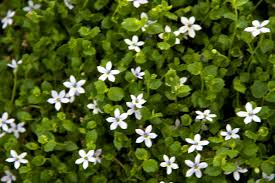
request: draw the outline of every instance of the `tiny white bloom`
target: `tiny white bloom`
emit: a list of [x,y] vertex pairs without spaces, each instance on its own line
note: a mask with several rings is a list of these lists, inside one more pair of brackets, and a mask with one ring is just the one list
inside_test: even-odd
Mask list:
[[173,169],[178,169],[178,167],[179,169],[178,164],[174,163],[176,159],[174,158],[176,157],[171,157],[170,159],[167,155],[163,155],[164,162],[161,162],[160,165],[162,167],[166,167],[166,172],[168,175],[171,174]]
[[194,38],[196,34],[195,35],[195,31],[201,30],[201,26],[197,24],[193,24],[195,23],[195,17],[193,16],[189,18],[189,19],[185,17],[181,17],[181,22],[183,25],[184,26],[180,27],[178,31],[183,34],[186,33],[188,33],[188,36],[192,38]]
[[225,172],[226,175],[233,173],[233,176],[236,181],[239,181],[240,177],[240,173],[246,173],[248,170],[246,168],[242,168],[238,166],[236,170],[233,172]]
[[190,144],[193,144],[189,147],[188,152],[189,153],[190,153],[196,150],[198,151],[202,151],[203,150],[203,146],[210,144],[208,143],[210,142],[206,140],[202,140],[201,142],[201,138],[200,134],[196,134],[194,137],[194,140],[190,139],[191,138],[187,138],[184,140]]
[[64,0],[64,3],[67,8],[71,10],[74,8],[74,7],[71,2],[71,0]]
[[144,25],[143,25],[141,29],[142,29],[143,32],[147,30],[145,29],[150,25],[155,23],[158,21],[155,21],[149,20],[149,18],[147,14],[143,12],[142,12],[140,16],[142,18],[140,19],[145,19],[146,21]]
[[131,50],[135,50],[136,52],[140,52],[141,50],[140,51],[140,46],[144,45],[144,42],[143,41],[139,41],[139,39],[137,35],[134,35],[132,38],[132,40],[128,39],[124,39],[125,43],[128,45],[128,49]]
[[16,177],[9,171],[7,170],[6,169],[5,174],[2,178],[1,176],[1,181],[7,183],[13,183],[11,182],[16,181]]
[[255,20],[253,21],[252,22],[253,27],[248,27],[244,29],[244,31],[249,32],[251,33],[253,37],[255,37],[260,34],[262,33],[266,33],[270,32],[270,29],[263,26],[266,26],[269,22],[269,20],[266,20],[262,22],[257,21],[259,20]]
[[96,150],[95,150],[93,155],[92,156],[94,159],[94,165],[98,163],[102,163],[101,162],[102,157],[101,159],[102,152],[102,149],[98,149]]
[[[166,25],[165,28],[165,32],[164,33],[160,33],[158,36],[160,39],[164,39],[164,34],[167,33],[172,33],[170,26]],[[178,38],[175,39],[175,44],[180,44],[180,39]],[[180,34],[178,33],[180,32],[176,31],[174,32],[173,33],[176,37],[177,36]]]
[[32,11],[40,8],[42,6],[39,4],[33,4],[35,3],[31,0],[28,1],[28,6],[24,7],[23,10],[27,12],[31,12]]
[[69,99],[65,97],[66,93],[65,94],[65,90],[60,91],[62,92],[57,93],[57,91],[53,90],[51,92],[52,98],[50,98],[46,101],[51,104],[55,104],[55,108],[58,112],[59,111],[61,107],[61,103],[69,103],[70,101]]
[[99,108],[96,100],[93,100],[93,103],[88,104],[87,106],[88,108],[93,110],[93,114],[103,113],[100,108]]
[[151,125],[147,126],[145,130],[139,129],[134,130],[137,131],[135,132],[141,136],[136,139],[136,143],[142,143],[144,141],[146,146],[150,148],[152,146],[152,142],[151,139],[155,139],[157,136],[157,134],[153,133],[151,133],[152,129],[152,126]]
[[243,111],[237,112],[237,116],[241,117],[245,117],[244,122],[246,124],[251,123],[253,121],[257,122],[261,122],[261,120],[256,114],[262,109],[261,107],[257,107],[253,109],[253,107],[251,103],[249,102],[247,102],[245,106],[246,110],[247,111]]
[[127,125],[128,126],[126,122],[123,121],[129,116],[127,115],[129,114],[125,113],[120,114],[120,110],[119,109],[115,109],[114,113],[114,117],[109,117],[105,120],[108,122],[113,124],[110,125],[110,130],[115,130],[118,126],[123,129],[127,129]]
[[87,169],[87,168],[89,164],[89,162],[93,162],[94,163],[96,161],[93,155],[94,155],[94,150],[89,150],[87,154],[82,148],[78,153],[79,153],[80,158],[75,161],[75,164],[82,164],[83,168],[83,169]]
[[181,77],[180,80],[180,86],[182,86],[187,82],[188,78],[186,77]]
[[137,8],[138,8],[143,4],[147,4],[148,2],[148,0],[128,0],[128,2],[133,2],[133,6]]
[[0,129],[1,127],[3,131],[8,132],[9,132],[9,126],[7,125],[12,125],[10,124],[14,123],[15,120],[13,118],[9,119],[8,118],[8,114],[9,113],[5,112],[1,115],[3,116],[0,118]]
[[105,81],[108,78],[109,81],[114,82],[115,80],[115,76],[113,75],[116,75],[120,73],[120,71],[118,70],[111,70],[112,68],[112,62],[111,61],[107,62],[107,63],[105,68],[101,66],[97,66],[97,70],[101,73],[103,74],[99,77],[99,80]]
[[139,66],[134,69],[133,67],[131,70],[132,73],[135,77],[139,79],[143,79],[143,76],[146,74],[143,72],[141,72],[141,67]]
[[11,157],[5,160],[8,162],[14,162],[14,166],[16,170],[17,169],[19,168],[21,163],[23,164],[27,164],[28,162],[29,161],[23,158],[28,154],[25,152],[24,152],[18,155],[16,151],[14,150],[10,150],[10,155]]
[[136,105],[131,102],[126,102],[126,104],[129,108],[127,112],[128,115],[130,115],[134,114],[136,119],[140,120],[142,117],[140,109],[136,107]]
[[190,160],[185,160],[185,164],[189,167],[191,168],[186,172],[186,177],[190,177],[191,176],[195,173],[195,175],[197,178],[201,178],[202,176],[202,174],[201,169],[205,168],[209,165],[205,162],[200,162],[201,155],[199,154],[197,154],[195,158],[195,161],[193,162]]
[[13,133],[16,138],[19,138],[20,133],[23,133],[27,130],[24,128],[24,124],[26,123],[22,122],[18,124],[12,123],[10,124],[11,128],[9,129],[9,133]]
[[208,110],[204,110],[204,112],[199,111],[195,111],[197,115],[196,118],[196,120],[207,120],[211,122],[213,121],[212,117],[213,118],[217,116],[215,114],[211,114],[211,111],[207,109]]
[[15,11],[8,10],[7,15],[6,13],[6,17],[5,17],[1,20],[2,24],[2,29],[5,29],[8,25],[12,25],[13,21],[13,19],[12,19],[15,14]]
[[84,80],[76,81],[75,77],[71,75],[69,79],[71,81],[67,81],[63,83],[64,86],[70,89],[68,93],[70,97],[71,96],[77,96],[83,93],[85,93],[85,91],[83,87],[81,87],[85,84],[86,80]]
[[14,69],[15,71],[17,69],[19,64],[22,64],[22,60],[17,61],[14,59],[11,60],[13,61],[9,64],[6,65],[9,66],[9,67]]
[[175,129],[179,127],[180,127],[181,123],[181,122],[178,118],[177,120],[176,118],[174,127]]
[[236,128],[232,130],[232,128],[230,124],[227,124],[226,127],[226,131],[221,131],[221,132],[220,134],[225,137],[225,140],[228,140],[232,138],[233,139],[237,139],[241,137],[237,134],[239,132],[240,128]]
[[143,93],[139,94],[138,96],[130,95],[131,99],[132,99],[132,103],[135,105],[136,105],[137,108],[143,108],[143,106],[142,106],[145,102],[146,104],[146,100],[143,99]]

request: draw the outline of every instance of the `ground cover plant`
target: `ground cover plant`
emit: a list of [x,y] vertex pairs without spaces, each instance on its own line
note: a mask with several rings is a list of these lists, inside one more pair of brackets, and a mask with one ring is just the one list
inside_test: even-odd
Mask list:
[[31,1],[5,0],[0,3],[1,28],[0,33],[0,170],[2,182],[44,183],[48,182],[61,183],[82,183],[86,182],[101,183],[140,182],[155,183],[236,182],[261,183],[274,181],[275,155],[274,141],[275,137],[275,48],[274,44],[275,18],[275,2],[271,0],[66,0],[35,0]]

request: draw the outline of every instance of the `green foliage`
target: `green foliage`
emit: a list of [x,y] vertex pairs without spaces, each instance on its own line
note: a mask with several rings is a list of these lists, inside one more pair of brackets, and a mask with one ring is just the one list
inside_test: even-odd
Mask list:
[[[248,172],[240,175],[240,182],[252,183],[261,178],[262,173],[269,175],[274,173],[275,107],[275,51],[274,42],[275,20],[274,1],[270,0],[210,0],[206,1],[176,0],[150,0],[136,9],[132,1],[122,0],[71,0],[73,8],[69,9],[62,0],[33,0],[35,4],[41,4],[40,8],[27,13],[22,9],[28,5],[27,1],[6,0],[0,2],[0,19],[4,18],[8,10],[16,11],[12,24],[1,30],[0,43],[0,118],[5,111],[17,124],[24,122],[25,132],[19,134],[19,139],[11,132],[0,138],[1,151],[0,168],[0,177],[4,176],[5,170],[9,170],[16,176],[17,182],[30,183],[46,182],[61,183],[80,183],[91,182],[96,183],[145,182],[149,183],[168,182],[210,182],[236,182],[231,174],[226,176],[224,172],[235,172],[238,167],[247,168]],[[85,80],[83,87],[86,93],[78,93],[72,102],[63,103],[60,110],[56,111],[55,106],[46,101],[51,97],[51,91],[69,90],[62,85],[72,75],[78,80]],[[110,123],[105,120],[109,117],[114,117],[114,110],[119,109],[121,113],[129,112],[126,103],[131,101],[131,95],[137,96],[142,93],[146,102],[139,110],[142,119],[137,119],[133,113],[124,120],[127,124],[127,129],[118,128],[110,131]],[[202,170],[202,178],[186,177],[187,166],[184,160],[193,160],[198,152],[201,156],[201,161],[206,162],[208,167]],[[75,163],[81,149],[86,151],[102,149],[101,162],[94,163],[90,162],[87,169]],[[235,114],[240,111],[245,111],[247,101],[262,109],[257,114],[262,121],[245,124],[243,118]],[[196,18],[195,23],[201,26],[192,39],[187,32],[178,35],[178,31],[182,26],[181,17],[192,17]],[[143,143],[135,143],[138,136],[135,129],[143,129],[152,124],[152,132],[158,135],[152,141],[152,147],[148,147]],[[255,37],[243,29],[252,26],[252,20],[267,21],[271,33],[262,33]],[[112,70],[120,70],[119,74],[115,75],[115,82],[99,80],[101,74],[96,66],[105,66],[108,61],[112,61]],[[12,149],[19,153],[27,152],[28,164],[21,164],[19,169],[15,170],[13,164],[5,161],[9,156]],[[193,138],[195,134],[200,134],[203,140],[208,140],[209,144],[200,151],[188,153],[190,145],[185,139]],[[171,175],[166,175],[166,169],[160,166],[163,155],[175,156],[179,169],[173,171]],[[225,140],[220,131],[225,131],[227,124],[240,129],[238,134],[241,138]],[[135,35],[144,42],[139,51],[130,50],[124,39],[131,39]],[[198,111],[203,111],[208,109],[217,116],[212,121],[196,119]],[[18,60],[23,59],[15,70],[7,66],[13,59]],[[135,76],[131,69],[141,67],[142,78]],[[86,107],[95,101],[99,111]],[[148,17],[140,18],[143,11]],[[0,133],[4,122],[0,120]],[[165,32],[167,26],[172,30]]]

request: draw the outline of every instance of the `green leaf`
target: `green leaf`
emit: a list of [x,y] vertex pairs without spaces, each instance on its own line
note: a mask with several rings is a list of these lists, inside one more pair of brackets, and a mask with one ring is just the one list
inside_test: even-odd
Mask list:
[[191,124],[192,120],[193,119],[189,116],[191,115],[185,114],[181,116],[181,123],[185,126],[189,126]]
[[142,26],[142,22],[139,20],[135,18],[128,18],[124,19],[124,20],[121,25],[122,25],[123,28],[128,31],[133,32],[138,31]]
[[275,102],[275,89],[273,89],[265,96],[265,100],[269,102]]
[[95,82],[94,83],[94,84],[98,94],[103,94],[107,92],[108,90],[108,89],[105,83],[104,82],[104,81],[99,80]]
[[114,134],[114,140],[113,142],[115,147],[118,151],[123,147],[127,147],[129,146],[129,142],[130,142],[126,135],[120,132],[115,131]]
[[25,145],[29,150],[36,150],[40,147],[39,146],[38,144],[33,142],[30,142]]
[[170,49],[171,45],[169,43],[165,42],[158,42],[157,44],[158,48],[160,48],[162,50],[166,50]]
[[255,143],[251,142],[247,142],[249,141],[243,143],[244,147],[243,149],[243,153],[248,156],[256,156],[257,150],[258,152],[258,147]]
[[262,98],[267,92],[268,91],[267,84],[261,81],[257,80],[256,80],[250,88],[253,96],[256,98]]
[[142,165],[144,171],[148,173],[152,173],[157,171],[159,166],[157,161],[153,159],[148,159],[150,160],[145,160]]
[[88,39],[92,39],[98,35],[99,32],[100,34],[100,29],[99,27],[95,27],[92,29],[91,29],[87,27],[83,26],[79,29],[78,33],[79,31],[80,36],[81,36]]
[[124,90],[122,88],[116,87],[111,87],[108,92],[107,95],[110,100],[115,101],[121,101],[123,98],[125,94],[124,95]]
[[149,85],[150,89],[155,90],[156,90],[162,85],[162,81],[159,79],[151,79],[150,82],[150,87]]
[[234,172],[237,168],[236,164],[234,163],[228,162],[222,166],[222,169],[226,172]]
[[44,156],[38,155],[39,156],[35,156],[32,160],[31,163],[36,166],[41,166],[46,162],[46,158]]
[[222,172],[220,168],[219,167],[215,167],[209,166],[205,169],[204,173],[210,176],[215,176],[215,177],[221,174]]
[[242,83],[240,79],[234,79],[233,84],[234,89],[239,92],[241,93],[245,93],[246,89],[246,86]]
[[136,155],[137,159],[142,160],[147,160],[149,157],[149,153],[147,152],[148,151],[143,148],[137,148],[135,152],[135,157]]
[[231,0],[233,1],[233,5],[236,5],[234,6],[239,7],[244,5],[250,1],[248,0]]
[[189,64],[187,65],[187,69],[190,73],[194,75],[198,75],[202,72],[203,66],[201,62],[194,62],[196,63]]

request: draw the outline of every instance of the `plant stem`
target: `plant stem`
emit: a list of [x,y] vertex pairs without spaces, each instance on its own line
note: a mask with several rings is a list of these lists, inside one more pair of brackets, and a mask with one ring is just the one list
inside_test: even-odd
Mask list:
[[229,48],[228,53],[228,58],[230,61],[231,57],[231,52],[233,45],[237,29],[237,25],[236,24],[238,20],[238,12],[236,6],[234,6],[234,12],[236,17],[235,20],[234,29],[232,37],[232,41]]
[[201,92],[205,91],[204,90],[204,83],[203,79],[202,74],[200,74],[201,82]]
[[16,94],[17,80],[17,70],[14,70],[13,74],[14,72],[14,81],[12,93],[11,102],[12,104],[14,102],[15,94]]

